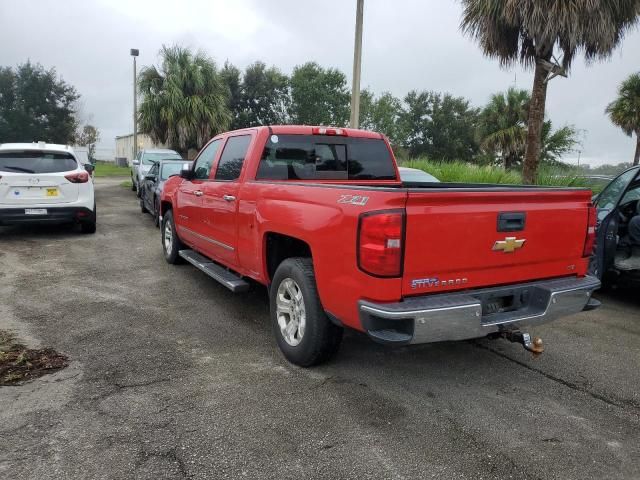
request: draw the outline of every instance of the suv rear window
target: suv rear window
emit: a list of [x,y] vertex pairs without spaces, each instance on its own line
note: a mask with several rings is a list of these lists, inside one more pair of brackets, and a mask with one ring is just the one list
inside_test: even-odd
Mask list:
[[391,154],[385,142],[381,139],[358,138],[316,135],[271,135],[264,149],[257,173],[256,179],[268,180],[396,180],[396,174]]
[[0,171],[9,172],[37,174],[48,173],[66,172],[77,169],[78,165],[74,157],[68,153],[53,153],[28,150],[26,151],[0,152]]

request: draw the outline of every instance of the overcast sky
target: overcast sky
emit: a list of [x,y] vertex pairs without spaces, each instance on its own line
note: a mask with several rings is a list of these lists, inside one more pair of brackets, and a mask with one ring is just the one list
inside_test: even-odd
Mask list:
[[[0,5],[0,65],[11,66],[30,60],[53,68],[82,95],[82,115],[101,130],[103,147],[115,148],[115,136],[132,132],[132,65],[129,48],[140,48],[139,66],[158,62],[157,53],[162,44],[177,43],[206,51],[221,65],[227,60],[242,68],[256,60],[274,64],[288,74],[295,65],[313,60],[324,66],[338,67],[351,78],[355,0],[182,0],[68,0],[64,1],[26,0],[15,1],[1,0]],[[482,106],[491,94],[515,85],[529,90],[533,75],[518,68],[507,71],[499,68],[497,62],[484,58],[476,44],[459,32],[461,5],[456,0],[365,0],[362,75],[362,85],[378,93],[387,90],[400,97],[414,88],[441,91],[469,98],[476,106]],[[581,160],[593,164],[632,161],[635,142],[609,123],[603,112],[607,104],[614,98],[618,84],[630,74],[640,69],[640,33],[636,30],[629,34],[609,61],[587,66],[582,58],[575,61],[569,79],[557,78],[550,83],[547,102],[547,113],[557,127],[571,123],[582,132]]]

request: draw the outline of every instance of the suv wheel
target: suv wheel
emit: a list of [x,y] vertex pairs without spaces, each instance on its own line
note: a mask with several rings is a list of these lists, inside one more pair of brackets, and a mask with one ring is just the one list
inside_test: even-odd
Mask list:
[[164,216],[161,229],[162,246],[165,259],[169,264],[175,264],[182,263],[182,259],[179,255],[179,251],[184,248],[184,247],[177,234],[173,218],[172,211],[168,210]]
[[97,215],[96,206],[94,203],[93,215],[87,220],[82,221],[80,224],[81,232],[85,234],[94,234],[96,231]]
[[308,258],[289,258],[281,263],[275,273],[270,290],[270,304],[272,327],[280,350],[291,363],[304,367],[309,367],[326,361],[336,353],[342,340],[343,329],[329,320],[321,304],[317,291],[312,261]]

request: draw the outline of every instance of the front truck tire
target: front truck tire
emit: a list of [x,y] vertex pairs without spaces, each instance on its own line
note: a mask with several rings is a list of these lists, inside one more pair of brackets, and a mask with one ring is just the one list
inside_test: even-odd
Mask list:
[[270,289],[270,311],[273,331],[280,349],[288,361],[302,367],[310,367],[327,361],[338,351],[343,335],[343,328],[336,325],[329,320],[322,306],[318,295],[312,260],[308,258],[297,257],[284,260],[277,268]]
[[178,236],[172,214],[172,210],[168,210],[163,217],[161,232],[162,247],[165,259],[169,264],[180,264],[182,259],[179,255],[179,251],[184,248],[184,247]]

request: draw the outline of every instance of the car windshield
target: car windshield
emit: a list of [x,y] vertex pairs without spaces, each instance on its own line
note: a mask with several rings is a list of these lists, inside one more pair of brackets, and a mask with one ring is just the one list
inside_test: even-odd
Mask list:
[[161,169],[161,174],[160,176],[161,180],[167,180],[170,176],[179,174],[182,168],[183,163],[172,162],[170,163],[163,163]]
[[145,165],[151,165],[156,162],[163,160],[169,159],[169,160],[173,159],[177,159],[181,160],[182,158],[178,153],[172,152],[161,153],[159,152],[152,153],[144,153],[142,157],[142,163]]
[[76,161],[72,155],[68,153],[52,153],[40,151],[28,150],[24,151],[0,152],[0,171],[9,172],[37,174],[48,173],[65,172],[75,170],[78,165]]

